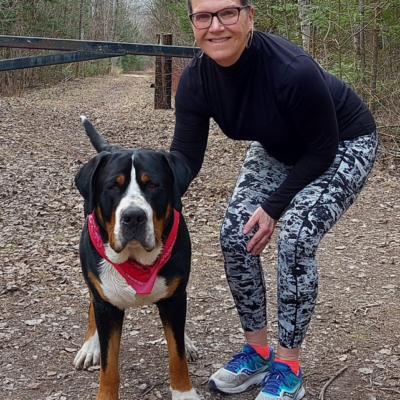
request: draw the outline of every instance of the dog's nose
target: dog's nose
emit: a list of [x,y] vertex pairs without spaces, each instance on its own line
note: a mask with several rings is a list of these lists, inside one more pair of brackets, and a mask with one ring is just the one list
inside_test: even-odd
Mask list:
[[146,222],[147,218],[146,214],[144,210],[137,207],[133,208],[130,208],[124,211],[121,216],[121,223],[127,227],[128,228],[137,228],[144,224]]

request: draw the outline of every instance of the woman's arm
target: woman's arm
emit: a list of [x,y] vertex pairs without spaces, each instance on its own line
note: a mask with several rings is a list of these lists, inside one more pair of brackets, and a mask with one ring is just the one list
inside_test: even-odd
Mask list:
[[178,85],[175,100],[175,114],[176,120],[173,140],[169,151],[178,157],[190,167],[193,179],[196,177],[202,165],[207,144],[209,128],[209,119],[210,119],[207,102],[204,95],[201,90],[202,86],[195,74],[191,74],[188,67],[183,72]]

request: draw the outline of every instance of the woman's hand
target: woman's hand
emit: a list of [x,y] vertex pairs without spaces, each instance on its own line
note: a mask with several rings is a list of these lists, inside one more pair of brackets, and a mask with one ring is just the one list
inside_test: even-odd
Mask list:
[[276,225],[277,221],[272,218],[260,207],[258,207],[242,230],[244,234],[248,234],[252,230],[255,225],[258,225],[258,230],[248,244],[247,251],[254,255],[260,255],[265,247],[269,242]]

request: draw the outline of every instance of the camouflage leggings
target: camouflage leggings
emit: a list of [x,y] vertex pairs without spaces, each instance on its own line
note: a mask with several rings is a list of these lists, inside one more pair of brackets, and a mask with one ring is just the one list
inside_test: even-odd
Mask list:
[[[281,229],[278,241],[278,300],[279,343],[286,348],[298,348],[303,341],[314,310],[318,291],[318,276],[315,256],[318,245],[324,235],[338,220],[354,201],[365,184],[374,163],[377,147],[377,131],[372,134],[359,137],[355,139],[341,142],[335,160],[327,171],[301,191],[294,197],[281,219]],[[225,262],[226,275],[244,330],[249,331],[259,330],[266,326],[266,313],[265,286],[260,257],[252,255],[245,250],[251,235],[243,235],[242,229],[252,214],[279,186],[293,167],[281,163],[269,155],[259,143],[253,142],[249,147],[226,213],[221,232],[221,244]]]

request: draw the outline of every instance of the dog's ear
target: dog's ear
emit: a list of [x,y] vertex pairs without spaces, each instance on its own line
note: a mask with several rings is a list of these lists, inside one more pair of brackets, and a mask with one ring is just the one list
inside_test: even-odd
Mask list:
[[175,155],[162,150],[160,150],[164,157],[163,158],[166,164],[171,171],[173,175],[173,192],[174,200],[173,205],[176,210],[180,212],[182,209],[182,203],[181,198],[188,188],[192,180],[192,174],[190,168],[182,161]]
[[84,210],[85,216],[93,211],[95,206],[95,200],[94,179],[101,166],[102,166],[109,152],[102,152],[93,158],[82,167],[78,172],[75,177],[75,184],[81,194],[85,200],[85,205]]

